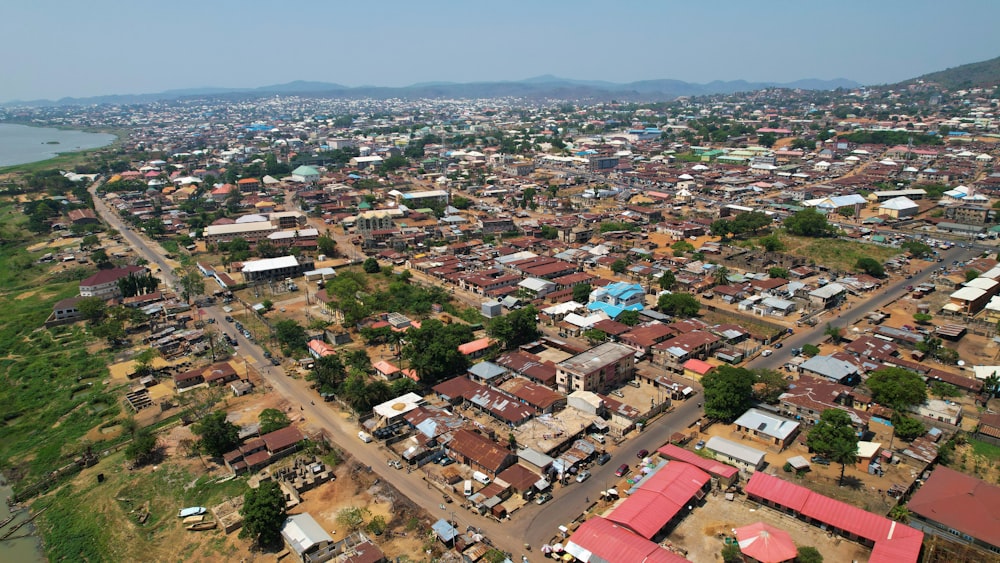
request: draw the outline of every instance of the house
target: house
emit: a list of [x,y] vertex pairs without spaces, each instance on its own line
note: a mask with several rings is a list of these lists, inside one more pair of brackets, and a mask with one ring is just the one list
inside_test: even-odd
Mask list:
[[737,431],[745,435],[768,444],[778,446],[780,451],[784,449],[795,439],[800,427],[799,423],[771,414],[756,408],[750,408],[734,422]]
[[927,533],[945,538],[951,541],[985,550],[982,560],[995,560],[1000,550],[1000,487],[938,464],[927,480],[913,495],[907,506],[911,514],[910,525]]
[[542,298],[556,290],[557,285],[550,281],[537,278],[529,277],[518,283],[519,289],[533,299],[538,298]]
[[588,561],[614,563],[683,563],[688,560],[675,554],[656,543],[640,536],[625,527],[599,516],[594,516],[583,522],[565,544],[565,552],[579,561]]
[[492,339],[488,337],[484,337],[473,341],[459,345],[458,348],[459,352],[471,359],[479,358],[485,354],[496,342]]
[[640,536],[650,540],[660,536],[664,528],[687,513],[687,508],[691,503],[701,500],[707,491],[711,479],[710,475],[693,465],[679,461],[660,462],[649,476],[643,479],[630,492],[629,496],[605,517],[610,521],[626,527]]
[[[629,331],[618,335],[619,342],[633,348],[643,356],[648,355],[653,346],[675,335],[675,331],[665,324],[655,321],[635,326]],[[605,321],[610,323],[615,321]]]
[[268,258],[244,262],[242,269],[244,280],[248,282],[256,281],[279,280],[299,276],[305,271],[313,269],[313,262],[305,257],[302,262],[292,255],[273,258]]
[[754,473],[763,467],[765,460],[765,453],[761,451],[737,442],[732,441],[714,435],[705,443],[705,449],[715,454],[717,460],[733,465],[747,473]]
[[975,433],[975,438],[981,440],[1000,446],[1000,414],[983,414],[981,417]]
[[319,181],[320,177],[320,174],[318,170],[312,166],[302,165],[292,171],[290,180],[293,182],[303,183],[307,183],[311,184]]
[[916,215],[919,211],[919,205],[907,197],[901,196],[884,201],[878,208],[878,214],[887,216],[896,219],[904,219]]
[[869,563],[916,563],[920,558],[924,533],[919,530],[837,500],[813,492],[806,488],[762,472],[757,472],[752,476],[745,489],[748,499],[786,513],[793,517],[820,527],[829,533],[834,533],[872,548]]
[[809,292],[808,296],[811,302],[816,305],[825,308],[830,308],[840,303],[846,296],[846,287],[838,283],[830,283],[819,288]]
[[79,289],[81,297],[97,297],[108,299],[119,297],[121,293],[117,282],[131,275],[137,277],[149,274],[149,270],[143,266],[125,266],[125,267],[102,270],[80,282]]
[[605,303],[624,310],[626,309],[633,310],[632,308],[638,305],[638,309],[643,309],[645,292],[640,284],[636,283],[632,284],[625,282],[615,282],[603,287],[598,288],[592,291],[589,298],[589,303]]
[[[867,430],[870,415],[860,407],[853,388],[826,379],[803,374],[794,385],[779,397],[780,413],[802,421],[808,424],[816,424],[824,410],[835,408],[843,410],[848,413],[854,427],[861,432]],[[867,407],[867,400],[863,406]]]
[[76,320],[82,317],[77,305],[84,296],[77,296],[60,300],[53,305],[53,311],[47,322],[67,322]]
[[510,450],[479,434],[465,429],[460,429],[455,432],[451,440],[445,446],[453,458],[472,467],[486,472],[495,476],[518,461],[516,457]]
[[239,474],[245,471],[252,473],[274,462],[295,452],[304,438],[301,432],[295,426],[289,426],[248,441],[236,449],[223,455],[223,459],[227,467],[235,474]]
[[700,359],[692,358],[683,363],[683,375],[688,378],[699,381],[705,376],[714,370],[714,366]]
[[753,304],[752,307],[754,313],[763,316],[776,316],[783,317],[788,315],[796,309],[796,302],[775,297],[765,297],[765,298]]
[[609,342],[599,345],[556,364],[556,382],[559,392],[570,393],[577,390],[590,391],[600,391],[617,385],[633,377],[635,358],[634,349],[621,344]]
[[715,350],[722,346],[723,340],[718,336],[710,332],[699,330],[692,330],[661,342],[653,346],[652,350],[654,362],[662,364],[666,369],[679,374],[684,373],[684,363],[693,358],[705,360]]
[[70,210],[67,215],[69,220],[71,221],[73,225],[91,225],[99,223],[99,221],[93,210],[86,208],[78,209]]
[[810,373],[823,378],[845,385],[855,385],[860,382],[860,370],[857,365],[842,359],[830,356],[817,355],[801,363],[798,367],[801,372]]

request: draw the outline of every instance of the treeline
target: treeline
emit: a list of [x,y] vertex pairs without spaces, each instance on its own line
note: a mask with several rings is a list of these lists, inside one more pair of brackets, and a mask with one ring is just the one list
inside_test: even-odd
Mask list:
[[940,136],[917,133],[906,131],[857,131],[841,136],[841,138],[850,142],[861,144],[905,145],[912,139],[913,145],[943,145],[944,141]]

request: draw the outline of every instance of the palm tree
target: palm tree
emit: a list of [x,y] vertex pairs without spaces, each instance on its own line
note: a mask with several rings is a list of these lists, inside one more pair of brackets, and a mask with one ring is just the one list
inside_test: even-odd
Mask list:
[[848,464],[852,464],[857,462],[857,446],[856,442],[843,441],[835,444],[830,456],[833,461],[841,464],[841,470],[839,483],[842,487],[846,466]]
[[715,285],[724,285],[728,283],[728,278],[730,271],[724,266],[719,265],[713,270],[712,277]]
[[889,513],[889,518],[904,524],[908,522],[910,518],[911,513],[905,505],[897,505],[892,508]]

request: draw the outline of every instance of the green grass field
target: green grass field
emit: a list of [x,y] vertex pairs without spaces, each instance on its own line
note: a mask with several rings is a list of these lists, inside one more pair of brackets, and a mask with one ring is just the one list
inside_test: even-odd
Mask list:
[[781,234],[781,241],[787,246],[786,253],[806,257],[813,263],[839,270],[852,271],[859,258],[872,258],[880,262],[884,262],[894,256],[901,254],[902,250],[870,244],[839,239],[818,239]]

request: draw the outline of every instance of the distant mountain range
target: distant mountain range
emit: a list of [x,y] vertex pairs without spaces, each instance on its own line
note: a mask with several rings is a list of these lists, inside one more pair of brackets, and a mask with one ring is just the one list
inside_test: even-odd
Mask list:
[[717,94],[728,94],[774,87],[814,90],[828,90],[859,87],[858,83],[845,79],[824,80],[806,79],[788,83],[733,81],[717,81],[701,84],[668,79],[638,81],[624,84],[602,81],[575,80],[545,75],[518,81],[480,82],[469,83],[435,82],[419,83],[404,87],[383,87],[371,86],[349,87],[335,83],[298,81],[255,88],[199,88],[170,90],[158,93],[126,95],[112,95],[54,100],[13,101],[2,105],[9,106],[55,106],[109,104],[133,104],[193,97],[251,98],[273,95],[288,95],[323,96],[347,98],[465,98],[520,97],[536,99],[586,100],[661,101],[672,100],[678,97]]
[[989,60],[967,64],[952,68],[927,74],[916,78],[901,82],[892,86],[907,86],[918,81],[931,82],[939,84],[947,89],[957,89],[990,86],[1000,84],[1000,56]]

